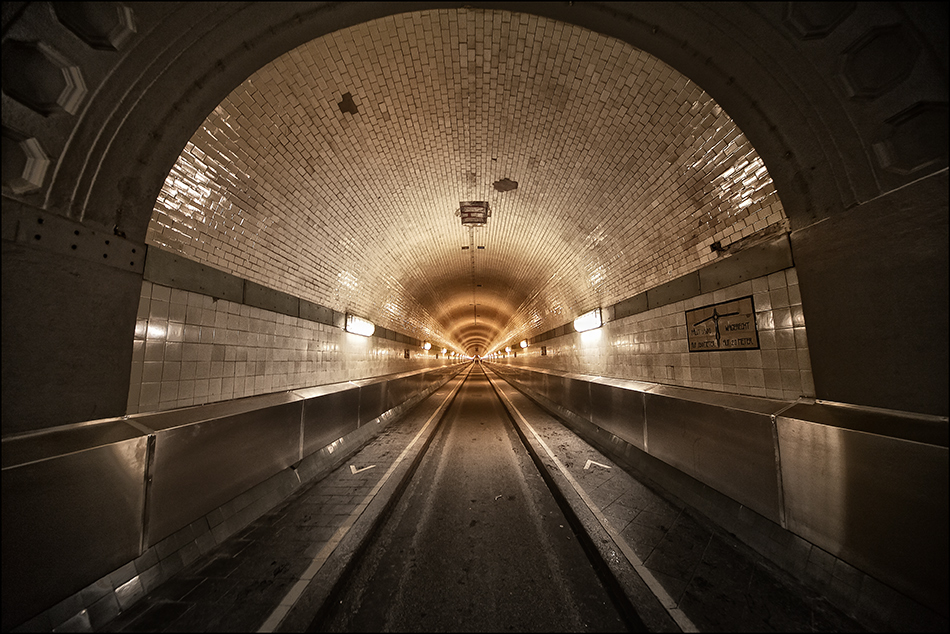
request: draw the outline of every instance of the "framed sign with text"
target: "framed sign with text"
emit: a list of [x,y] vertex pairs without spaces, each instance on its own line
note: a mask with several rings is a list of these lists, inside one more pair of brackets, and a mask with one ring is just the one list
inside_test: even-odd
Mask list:
[[689,352],[759,349],[754,307],[752,295],[733,300],[686,311],[686,320]]

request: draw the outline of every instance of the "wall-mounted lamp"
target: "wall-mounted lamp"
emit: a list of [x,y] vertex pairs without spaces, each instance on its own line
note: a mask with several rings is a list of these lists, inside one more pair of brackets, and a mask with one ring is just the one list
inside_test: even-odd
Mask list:
[[375,325],[369,321],[351,314],[346,314],[345,323],[345,331],[350,333],[368,337],[374,333],[375,329]]
[[511,348],[510,346],[506,346],[505,351],[506,353],[510,353],[511,352]]
[[425,342],[422,347],[423,347],[423,349],[428,351],[429,350],[431,349],[431,343],[427,342]]
[[598,328],[602,326],[601,308],[599,307],[576,318],[573,323],[574,327],[577,332],[582,332]]
[[520,345],[521,348],[524,349],[528,347],[528,344],[526,340],[522,340],[519,345]]
[[441,352],[443,353],[441,354],[446,354],[447,350],[446,348],[442,348]]

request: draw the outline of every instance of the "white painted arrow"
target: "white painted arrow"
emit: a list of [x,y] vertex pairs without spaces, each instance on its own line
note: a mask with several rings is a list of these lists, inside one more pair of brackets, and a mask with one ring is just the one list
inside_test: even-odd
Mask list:
[[585,465],[584,470],[588,470],[592,464],[595,465],[599,466],[606,469],[610,469],[611,467],[588,459]]
[[371,465],[363,468],[357,469],[354,465],[350,465],[350,469],[352,474],[354,474],[354,475],[375,467],[377,465]]

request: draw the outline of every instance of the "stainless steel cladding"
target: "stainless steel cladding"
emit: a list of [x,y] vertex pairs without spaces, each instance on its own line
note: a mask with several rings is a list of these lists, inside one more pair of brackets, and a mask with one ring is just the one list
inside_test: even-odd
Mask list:
[[342,388],[337,385],[298,391],[296,393],[304,398],[303,405],[303,424],[302,455],[306,456],[326,446],[356,430],[359,424],[360,389]]
[[658,386],[644,394],[645,412],[650,454],[690,475],[777,523],[781,521],[777,460],[772,429],[771,414],[785,408],[785,403],[777,401],[664,386]]
[[898,589],[912,596],[924,595],[931,608],[946,604],[948,589],[948,447],[946,422],[908,418],[896,419],[893,415],[824,404],[797,404],[777,418],[788,529],[879,578],[886,579]]
[[[4,629],[10,629],[134,559],[146,549],[309,455],[330,444],[407,399],[435,388],[464,367],[459,365],[373,379],[278,393],[183,409],[80,424],[3,439],[3,517],[16,519],[5,523],[3,534],[3,585]],[[387,384],[396,386],[387,402]]]
[[384,410],[389,410],[408,399],[413,392],[414,382],[412,376],[406,376],[393,379],[387,382],[387,391]]
[[643,391],[610,384],[590,383],[591,403],[591,422],[641,450],[645,450],[644,437],[645,425],[644,396]]
[[590,421],[591,415],[591,404],[590,391],[589,387],[590,383],[585,380],[566,377],[562,378],[564,389],[564,406],[579,416]]
[[799,536],[934,609],[945,614],[948,590],[948,419],[826,403],[780,401],[687,388],[588,376],[591,416],[584,416],[583,377],[562,372],[491,366],[525,390],[546,398],[554,410],[563,406],[624,441],[749,508]]
[[[139,554],[142,540],[142,520],[145,503],[146,437],[124,422],[112,420],[99,425],[61,430],[57,433],[3,441],[2,511],[5,521],[2,535],[4,631],[49,607],[48,597],[65,597],[79,591],[91,582],[113,571]],[[102,442],[90,442],[99,432],[106,439]]]
[[361,384],[359,392],[359,424],[363,425],[378,417],[386,410],[385,406],[387,399],[387,381],[374,381]]
[[299,441],[302,401],[295,401],[271,406],[213,420],[207,420],[163,430],[156,430],[156,446],[147,533],[147,544],[152,545],[271,476],[301,459]]

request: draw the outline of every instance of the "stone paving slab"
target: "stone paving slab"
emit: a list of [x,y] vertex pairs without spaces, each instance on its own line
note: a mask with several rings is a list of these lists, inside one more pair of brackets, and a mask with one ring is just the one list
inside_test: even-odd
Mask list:
[[[422,451],[452,393],[468,374],[464,373],[446,383],[399,420],[392,422],[341,466],[323,478],[307,486],[184,569],[105,626],[102,631],[127,632],[258,631],[296,588],[302,596],[277,626],[284,631],[303,631],[353,554],[409,471],[414,458]],[[331,551],[311,583],[303,587],[302,581],[313,572],[314,561],[324,549]],[[388,472],[402,456],[394,471]]]

